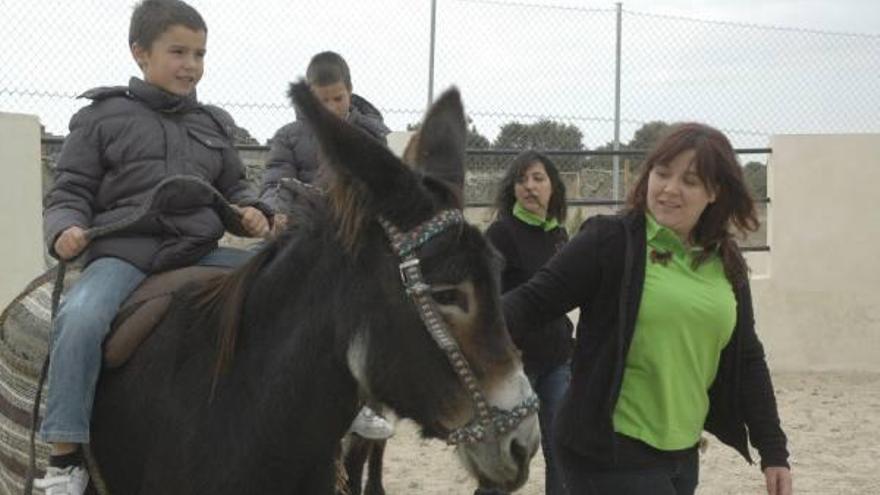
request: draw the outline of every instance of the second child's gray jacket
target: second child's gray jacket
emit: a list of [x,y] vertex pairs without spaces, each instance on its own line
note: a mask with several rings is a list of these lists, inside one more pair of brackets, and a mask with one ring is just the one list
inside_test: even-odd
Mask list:
[[[270,215],[270,208],[258,202],[255,192],[245,177],[243,166],[229,137],[234,124],[230,116],[218,108],[200,104],[194,97],[185,98],[168,93],[137,78],[132,78],[128,86],[97,88],[82,94],[93,102],[75,114],[56,167],[54,184],[45,198],[44,219],[45,240],[53,257],[55,239],[71,225],[85,228],[105,226],[133,216],[150,196],[151,191],[164,179],[173,176],[196,177],[212,185],[232,204],[256,207]],[[84,253],[86,263],[98,257],[114,257],[122,259],[149,273],[193,264],[216,247],[226,229],[243,236],[241,225],[234,216],[218,206],[217,200],[206,189],[190,182],[173,182],[157,196],[153,212],[127,228],[91,242]]]
[[[270,153],[263,176],[260,197],[275,209],[280,211],[291,200],[280,187],[282,179],[291,178],[309,184],[315,181],[319,167],[318,146],[317,139],[307,121],[296,110],[297,120],[285,125],[277,130],[271,141]],[[386,145],[386,135],[391,131],[385,126],[381,113],[365,99],[357,95],[352,95],[352,103],[349,111],[348,122],[364,131],[372,137]]]

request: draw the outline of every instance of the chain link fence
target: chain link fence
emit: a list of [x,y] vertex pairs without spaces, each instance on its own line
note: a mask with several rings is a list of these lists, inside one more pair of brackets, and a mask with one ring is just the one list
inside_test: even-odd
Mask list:
[[[625,144],[636,131],[652,121],[702,120],[725,130],[739,147],[763,146],[773,133],[870,132],[880,129],[880,35],[823,32],[699,20],[629,11],[622,11],[621,141]],[[462,89],[478,146],[507,147],[534,145],[556,149],[597,149],[613,139],[615,80],[616,9],[528,4],[497,0],[438,0],[436,14],[434,94],[454,83]],[[229,0],[192,0],[209,25],[209,50],[199,98],[226,107],[258,142],[265,142],[277,128],[294,118],[285,94],[287,83],[301,76],[312,54],[329,48],[343,54],[351,65],[355,90],[383,110],[391,127],[400,130],[419,120],[428,99],[431,1],[264,0],[256,4]],[[129,76],[139,75],[126,46],[131,3],[117,0],[42,1],[0,0],[0,110],[37,113],[51,133],[64,134],[68,117],[84,103],[74,97],[92,86],[123,84]]]
[[[191,0],[210,27],[205,76],[199,86],[199,99],[227,108],[242,128],[242,142],[265,143],[279,127],[295,118],[286,95],[288,83],[301,77],[312,54],[329,49],[343,54],[351,66],[354,90],[381,109],[390,128],[401,131],[420,120],[432,88],[435,96],[452,84],[461,88],[470,120],[470,148],[606,151],[612,149],[615,128],[616,44],[620,35],[620,148],[646,149],[669,122],[699,120],[725,130],[736,147],[764,147],[778,133],[880,132],[880,35],[824,32],[682,18],[627,10],[623,3],[618,31],[618,10],[612,6],[593,8],[495,0],[436,0],[433,75],[430,71],[432,1],[262,0],[258,3],[227,0]],[[139,74],[127,48],[128,21],[133,3],[116,0],[41,1],[0,0],[0,111],[38,114],[50,134],[65,135],[67,119],[85,102],[74,97],[92,86],[123,84]],[[555,155],[575,199],[612,197],[612,160],[608,155]],[[470,200],[491,201],[499,171],[509,155],[472,155],[469,160]],[[621,157],[617,177],[622,195],[638,166],[638,156]],[[748,155],[742,162],[766,163],[766,155]]]

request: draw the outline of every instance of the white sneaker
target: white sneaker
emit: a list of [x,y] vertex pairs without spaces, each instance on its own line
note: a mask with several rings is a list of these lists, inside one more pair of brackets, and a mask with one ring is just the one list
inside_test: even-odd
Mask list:
[[44,478],[34,480],[34,487],[46,490],[44,495],[84,495],[89,479],[89,475],[83,466],[71,466],[64,468],[51,467],[48,467]]
[[352,423],[349,430],[367,439],[380,440],[387,439],[394,435],[394,430],[390,423],[371,409],[365,406],[360,411]]

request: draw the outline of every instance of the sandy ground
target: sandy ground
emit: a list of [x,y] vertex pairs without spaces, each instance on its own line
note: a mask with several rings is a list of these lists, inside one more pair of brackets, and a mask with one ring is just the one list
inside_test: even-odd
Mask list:
[[[880,494],[880,374],[828,373],[784,373],[773,376],[784,429],[788,435],[796,494],[836,495],[851,494]],[[472,494],[475,484],[459,464],[451,448],[441,442],[420,439],[413,423],[400,422],[396,436],[388,443],[384,473],[387,495],[418,494]],[[731,449],[710,437],[710,446],[701,461],[701,481],[698,494],[764,494],[763,477],[756,466],[750,466]],[[533,460],[530,480],[518,493],[529,495],[543,494],[543,460],[540,453]]]

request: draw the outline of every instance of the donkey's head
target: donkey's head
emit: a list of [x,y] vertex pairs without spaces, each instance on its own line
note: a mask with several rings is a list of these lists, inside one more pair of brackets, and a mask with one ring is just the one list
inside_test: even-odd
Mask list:
[[325,111],[304,84],[298,84],[292,91],[297,107],[310,122],[321,146],[324,162],[332,171],[329,192],[331,208],[337,221],[338,237],[367,281],[351,281],[360,285],[353,298],[362,302],[340,310],[360,311],[347,335],[346,362],[363,395],[389,405],[399,415],[419,422],[424,435],[457,443],[464,465],[485,485],[514,490],[527,479],[529,461],[538,448],[539,436],[534,410],[534,396],[502,319],[498,278],[499,260],[478,230],[462,220],[463,167],[466,129],[462,105],[457,90],[447,91],[429,111],[418,135],[418,144],[409,149],[413,169],[367,135]]

